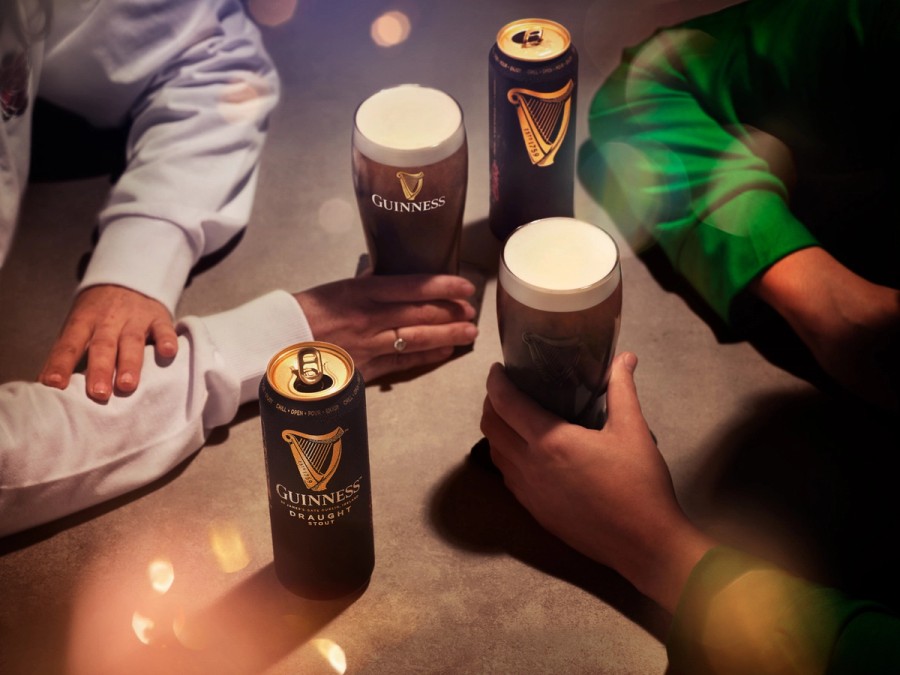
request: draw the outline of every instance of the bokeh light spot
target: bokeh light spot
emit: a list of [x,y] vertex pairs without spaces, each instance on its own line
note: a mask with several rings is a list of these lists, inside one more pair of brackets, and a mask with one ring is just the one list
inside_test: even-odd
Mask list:
[[132,618],[132,627],[136,635],[141,642],[146,645],[150,644],[152,640],[152,634],[155,627],[155,623],[152,619],[135,611]]
[[170,561],[161,558],[152,561],[148,566],[148,575],[151,586],[157,593],[162,594],[166,593],[171,587],[174,581],[174,568]]
[[241,534],[233,525],[227,523],[223,524],[213,524],[210,528],[209,534],[211,548],[222,570],[227,573],[236,572],[246,567],[250,561],[250,557],[247,551]]
[[281,25],[287,22],[292,18],[296,11],[297,5],[297,0],[248,0],[247,4],[247,8],[253,19],[262,25],[272,27]]
[[319,652],[328,662],[335,672],[341,675],[346,672],[347,666],[346,655],[343,649],[337,644],[331,640],[327,639],[316,639],[311,642]]
[[357,213],[354,206],[350,204],[345,200],[338,198],[331,198],[322,203],[318,211],[318,224],[325,231],[332,234],[341,234],[350,231],[354,226]]
[[383,47],[390,47],[395,46],[405,41],[409,36],[411,28],[411,23],[407,15],[400,11],[387,11],[374,20],[371,26],[371,36],[376,45]]

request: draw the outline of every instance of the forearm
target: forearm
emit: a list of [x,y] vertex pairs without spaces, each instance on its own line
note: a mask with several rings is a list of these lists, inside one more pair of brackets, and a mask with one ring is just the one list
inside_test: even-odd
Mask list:
[[[733,299],[768,265],[791,251],[816,243],[814,238],[788,209],[786,181],[790,181],[789,153],[780,145],[776,154],[767,151],[773,145],[760,143],[761,133],[747,125],[750,120],[737,117],[742,85],[765,77],[756,72],[730,71],[731,63],[752,64],[754,58],[732,59],[728,56],[739,47],[729,45],[728,23],[722,20],[721,35],[687,27],[663,31],[639,47],[627,52],[624,60],[598,91],[590,110],[590,130],[606,176],[596,187],[600,198],[626,230],[646,228],[676,268],[723,318],[728,319]],[[755,67],[763,72],[762,58]]]
[[108,204],[99,215],[101,242],[86,273],[83,286],[106,283],[126,286],[163,302],[172,311],[192,265],[202,256],[222,247],[247,225],[256,185],[259,158],[270,113],[278,98],[278,78],[258,32],[237,1],[185,2],[154,0],[147,2],[103,2],[89,8],[63,2],[50,37],[40,95],[101,127],[129,124],[126,170],[113,188]]
[[172,363],[158,365],[149,352],[140,388],[129,396],[114,396],[103,406],[85,397],[83,385],[60,390],[33,383],[16,382],[0,385],[0,536],[46,522],[128,492],[163,475],[199,449],[211,429],[230,422],[241,403],[253,400],[269,358],[284,346],[310,337],[308,328],[294,298],[279,291],[227,312],[204,318],[189,317],[180,323],[180,349]]
[[706,553],[716,545],[716,541],[701,531],[680,514],[668,512],[666,518],[655,518],[653,531],[644,531],[638,536],[622,538],[622,554],[618,558],[617,571],[642,593],[667,611],[674,614],[680,597],[693,569]]

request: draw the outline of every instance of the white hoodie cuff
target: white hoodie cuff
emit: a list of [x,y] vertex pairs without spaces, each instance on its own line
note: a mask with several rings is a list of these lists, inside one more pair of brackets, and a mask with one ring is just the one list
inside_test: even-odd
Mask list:
[[124,217],[116,220],[105,227],[100,237],[78,291],[91,286],[103,284],[113,284],[129,288],[161,302],[174,316],[176,307],[195,259],[188,238],[180,228],[166,221],[132,217]]
[[312,332],[298,302],[290,293],[278,289],[233,309],[203,318],[209,334],[231,375],[239,379],[241,383],[240,404],[257,399],[260,381],[270,359],[282,349],[297,343],[314,339]]

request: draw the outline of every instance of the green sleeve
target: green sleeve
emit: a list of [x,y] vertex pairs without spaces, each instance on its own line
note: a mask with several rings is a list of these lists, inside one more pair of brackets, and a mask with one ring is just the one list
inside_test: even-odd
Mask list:
[[622,64],[609,77],[594,98],[589,114],[590,135],[605,166],[604,185],[592,187],[618,224],[630,232],[647,229],[680,274],[684,276],[721,317],[728,320],[732,299],[759,273],[781,257],[797,249],[815,244],[815,238],[793,217],[787,205],[787,188],[765,161],[752,153],[747,132],[736,126],[727,129],[704,107],[692,77],[701,78],[704,54],[715,51],[715,40],[704,32],[686,29],[663,31],[639,48],[627,51]]
[[[865,25],[878,24],[888,3],[859,0],[754,0],[684,24],[662,30],[637,47],[626,50],[620,63],[596,94],[589,111],[590,134],[602,168],[589,187],[624,231],[637,239],[648,232],[676,268],[726,321],[734,299],[761,271],[793,251],[818,244],[818,238],[790,212],[788,186],[791,174],[782,160],[791,155],[787,148],[808,143],[827,150],[834,134],[847,127],[853,95],[839,97],[836,82],[852,82],[865,57]],[[756,129],[783,140],[775,154],[762,151]]]
[[763,561],[723,545],[712,550],[695,566],[680,599],[666,646],[673,672],[695,675],[718,675],[731,674],[766,675],[770,673],[798,675],[826,674],[832,675],[900,672],[900,618],[877,603],[852,599],[833,589],[823,587],[795,577]]

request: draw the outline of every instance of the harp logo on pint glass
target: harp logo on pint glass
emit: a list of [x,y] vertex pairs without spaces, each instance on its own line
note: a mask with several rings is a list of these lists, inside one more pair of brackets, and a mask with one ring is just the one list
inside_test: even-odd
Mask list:
[[424,172],[419,172],[415,174],[411,174],[403,171],[398,171],[396,175],[400,182],[404,195],[408,201],[414,201],[423,187],[424,177]]
[[369,255],[375,274],[436,273],[457,273],[459,268],[459,249],[467,185],[468,160],[466,136],[461,109],[456,101],[443,91],[413,84],[405,84],[377,92],[361,103],[355,114],[352,142],[352,165],[355,191]]
[[558,340],[527,331],[522,336],[523,341],[528,347],[533,366],[539,377],[550,386],[560,387],[571,381],[576,372],[583,345],[577,337]]
[[299,472],[307,488],[316,492],[323,491],[327,488],[328,482],[336,471],[340,462],[342,446],[341,439],[345,429],[338,427],[327,435],[313,435],[291,430],[284,430],[281,438],[289,444]]
[[618,250],[612,236],[595,225],[567,217],[553,217],[534,221],[515,229],[504,244],[498,276],[497,305],[500,339],[507,372],[515,383],[545,408],[572,422],[596,429],[604,425],[606,413],[606,390],[610,366],[615,349],[621,320],[622,288]]

